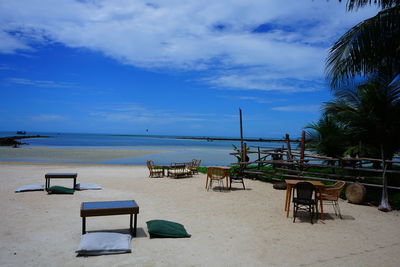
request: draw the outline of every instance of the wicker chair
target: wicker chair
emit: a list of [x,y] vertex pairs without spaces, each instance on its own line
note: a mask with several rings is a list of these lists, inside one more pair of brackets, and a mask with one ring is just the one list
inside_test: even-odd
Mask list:
[[295,222],[296,216],[299,209],[307,211],[308,210],[310,214],[311,220],[311,224],[313,224],[313,219],[315,211],[314,208],[316,209],[318,214],[318,208],[316,198],[316,191],[314,185],[308,182],[300,182],[296,184],[295,184],[294,188],[295,190],[293,196],[293,206],[294,204],[293,213],[293,222]]
[[161,167],[154,165],[154,162],[150,160],[147,161],[147,166],[150,172],[149,177],[163,177],[164,175],[164,171]]
[[192,162],[192,164],[190,168],[192,173],[193,174],[197,174],[198,172],[198,167],[200,166],[201,160],[193,159]]
[[320,198],[322,200],[320,203],[321,207],[323,205],[322,201],[324,202],[332,205],[334,209],[335,215],[342,219],[342,214],[341,216],[340,208],[338,202],[340,195],[341,192],[345,185],[345,182],[337,182],[333,185],[324,187],[319,190]]
[[223,169],[216,167],[208,167],[207,175],[207,179],[208,183],[207,186],[207,190],[209,190],[209,188],[212,188],[212,185],[214,181],[218,182],[220,189],[221,192],[224,187],[223,180],[228,178],[230,174],[230,170],[228,169]]

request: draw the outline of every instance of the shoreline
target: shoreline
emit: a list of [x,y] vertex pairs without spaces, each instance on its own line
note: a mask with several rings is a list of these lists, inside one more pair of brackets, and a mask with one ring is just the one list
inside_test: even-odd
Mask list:
[[60,166],[65,167],[72,166],[93,167],[99,166],[100,167],[113,167],[111,166],[120,167],[146,167],[146,162],[142,165],[138,164],[117,164],[87,163],[57,162],[49,162],[29,161],[10,161],[0,160],[0,167],[3,165],[11,165],[16,166],[14,165],[29,166],[38,166],[42,165],[51,166]]
[[189,147],[163,147],[159,150],[156,146],[142,147],[124,147],[120,148],[114,147],[88,147],[84,148],[41,146],[30,146],[17,148],[7,147],[0,147],[0,161],[7,162],[27,162],[46,163],[63,164],[67,163],[72,164],[114,165],[129,166],[135,165],[140,166],[146,165],[146,160],[152,160],[159,165],[169,165],[173,162],[188,162],[194,159],[198,159],[202,160],[202,166],[208,166],[215,165],[226,166],[236,161],[234,157],[229,154],[229,149]]
[[155,154],[166,153],[166,150],[138,150],[118,149],[112,148],[108,149],[100,148],[99,149],[93,148],[60,148],[41,146],[35,146],[33,147],[21,147],[17,148],[7,147],[0,147],[0,161],[14,161],[50,163],[93,164],[106,164],[111,161],[125,159],[141,157]]

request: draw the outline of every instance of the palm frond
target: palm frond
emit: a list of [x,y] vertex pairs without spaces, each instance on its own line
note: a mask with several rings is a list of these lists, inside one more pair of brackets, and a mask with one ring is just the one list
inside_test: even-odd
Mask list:
[[389,82],[400,72],[400,5],[381,11],[375,16],[364,21],[358,24],[345,33],[340,39],[336,41],[329,51],[329,55],[326,62],[326,69],[327,77],[334,89],[339,87],[347,81],[358,76],[366,76],[377,73]]
[[[397,0],[347,0],[346,6],[347,10],[351,11],[351,10],[355,9],[356,10],[360,8],[365,6],[374,4],[383,9],[389,8],[400,4],[400,2]],[[339,2],[342,2],[342,0],[339,0]]]

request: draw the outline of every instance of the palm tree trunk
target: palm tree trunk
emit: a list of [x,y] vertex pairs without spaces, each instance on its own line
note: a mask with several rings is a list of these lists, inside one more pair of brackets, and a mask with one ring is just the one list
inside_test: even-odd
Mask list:
[[385,161],[383,146],[381,144],[381,153],[383,165],[383,178],[382,197],[381,202],[378,208],[381,211],[383,211],[387,212],[392,210],[388,200],[387,183],[387,178],[386,173],[387,165]]

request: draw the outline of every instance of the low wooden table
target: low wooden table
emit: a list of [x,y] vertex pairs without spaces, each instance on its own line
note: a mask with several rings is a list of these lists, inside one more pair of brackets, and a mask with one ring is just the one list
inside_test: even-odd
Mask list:
[[45,175],[45,190],[48,191],[48,189],[50,186],[50,180],[53,179],[73,179],[73,189],[75,189],[76,185],[77,173],[48,173],[46,174]]
[[[136,200],[124,200],[122,201],[113,201],[91,202],[83,202],[81,205],[80,215],[82,218],[82,234],[86,234],[86,217],[100,216],[119,215],[130,214],[130,232],[132,236],[136,236],[137,224],[137,215],[139,212],[139,207],[135,201]],[[134,225],[132,228],[133,216],[134,214]]]
[[[294,185],[300,182],[308,182],[314,185],[317,191],[320,188],[325,186],[325,185],[319,181],[310,181],[300,180],[290,179],[286,179],[285,181],[287,185],[286,192],[286,197],[285,206],[286,216],[288,217],[289,215],[291,198]],[[321,201],[323,201],[321,199],[317,199],[317,201],[320,201],[321,213],[321,219],[324,220],[323,211],[323,206]],[[317,202],[317,206],[318,208],[318,204]]]

